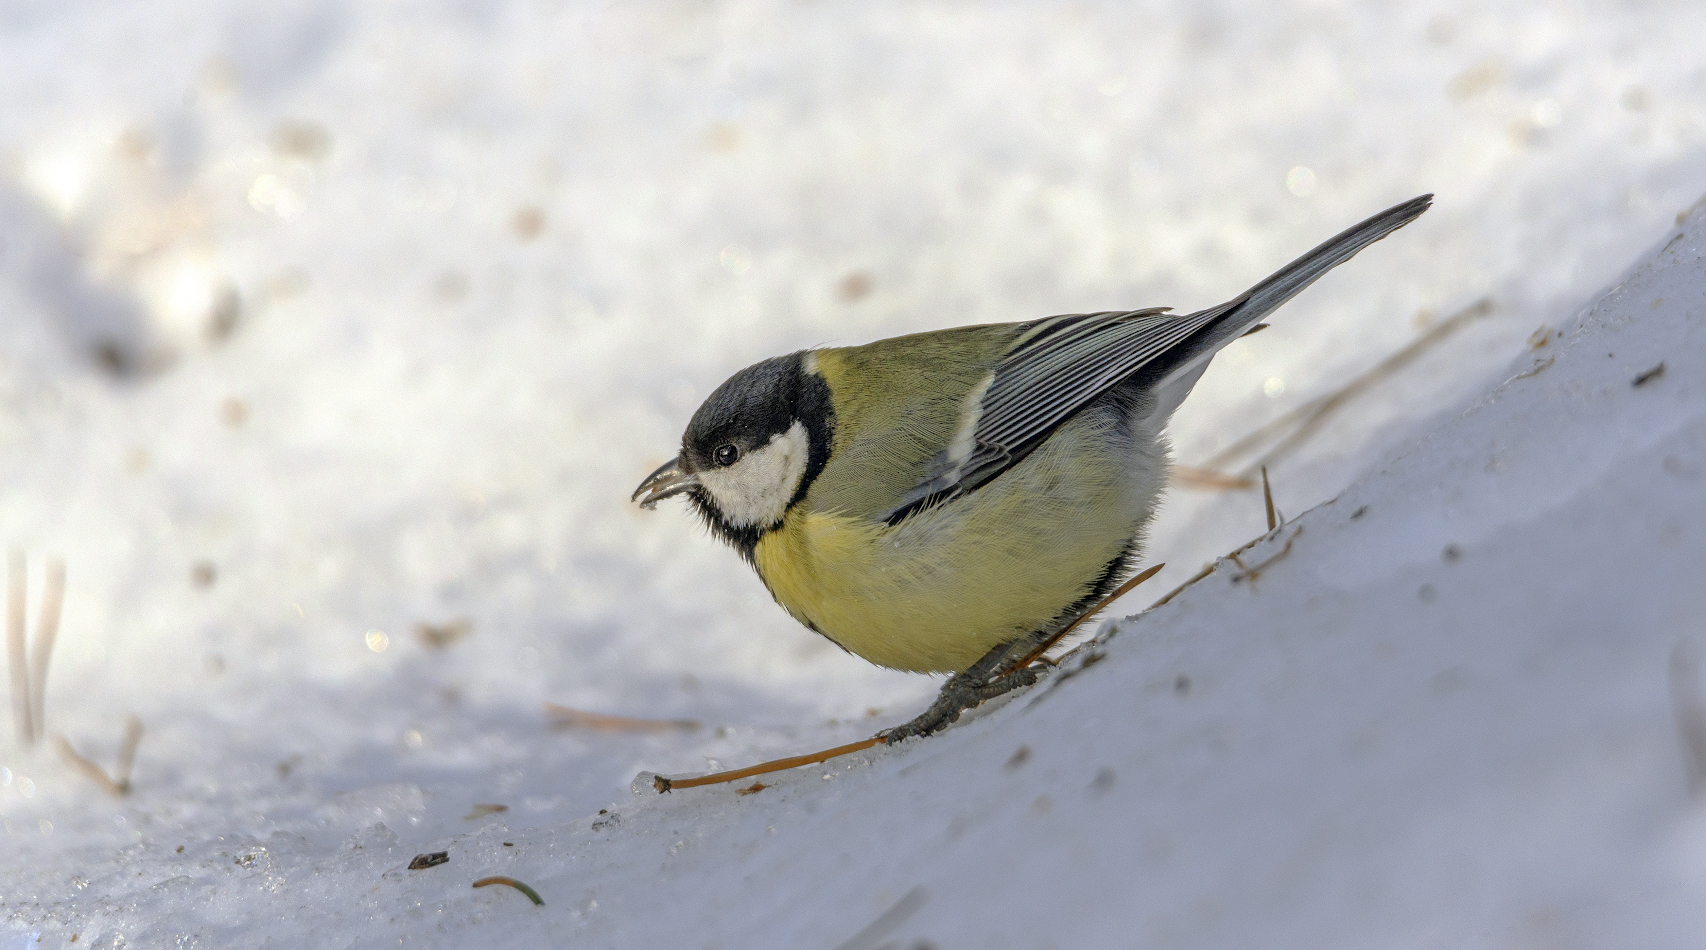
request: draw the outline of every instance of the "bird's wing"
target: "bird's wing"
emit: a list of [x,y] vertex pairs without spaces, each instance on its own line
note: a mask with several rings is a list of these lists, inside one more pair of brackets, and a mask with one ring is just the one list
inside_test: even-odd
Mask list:
[[994,369],[980,401],[966,409],[959,434],[935,457],[926,476],[883,518],[893,524],[920,507],[972,491],[1017,463],[1074,413],[1118,383],[1129,378],[1221,315],[1222,307],[1183,316],[1168,315],[1166,308],[1067,315],[1040,320],[1020,334]]
[[1328,271],[1428,210],[1431,194],[1396,205],[1334,236],[1231,301],[1196,313],[1174,316],[1162,308],[1053,317],[1025,327],[1002,354],[977,403],[966,407],[954,437],[927,468],[925,477],[883,515],[893,525],[919,508],[971,492],[1019,462],[1072,415],[1122,381],[1140,376],[1149,380],[1164,413],[1176,406],[1218,349],[1239,336]]

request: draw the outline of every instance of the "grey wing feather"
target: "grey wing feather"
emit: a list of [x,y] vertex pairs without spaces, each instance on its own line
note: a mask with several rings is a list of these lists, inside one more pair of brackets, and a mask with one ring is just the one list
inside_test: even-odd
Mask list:
[[1140,374],[1153,381],[1166,414],[1177,406],[1214,353],[1326,273],[1364,248],[1417,217],[1431,205],[1431,194],[1398,205],[1337,235],[1228,303],[1187,315],[1168,315],[1165,308],[1059,316],[1026,327],[1003,357],[981,399],[971,441],[944,449],[925,478],[884,517],[893,524],[918,508],[975,490],[1019,461],[1076,412],[1119,383]]
[[952,446],[937,455],[928,477],[905,495],[883,518],[892,525],[921,507],[974,490],[1018,462],[1072,414],[1213,320],[1220,308],[1184,316],[1167,315],[1167,308],[1054,316],[1027,328],[1000,362],[979,404],[973,436],[957,456]]

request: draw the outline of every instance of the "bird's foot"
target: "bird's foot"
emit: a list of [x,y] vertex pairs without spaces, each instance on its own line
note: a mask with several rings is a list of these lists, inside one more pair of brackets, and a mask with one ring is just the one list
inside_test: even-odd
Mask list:
[[1024,667],[990,679],[975,666],[965,672],[954,675],[944,684],[937,698],[925,712],[913,720],[882,733],[883,743],[891,745],[912,737],[927,736],[957,721],[962,712],[1012,690],[1034,684],[1039,673],[1034,667]]

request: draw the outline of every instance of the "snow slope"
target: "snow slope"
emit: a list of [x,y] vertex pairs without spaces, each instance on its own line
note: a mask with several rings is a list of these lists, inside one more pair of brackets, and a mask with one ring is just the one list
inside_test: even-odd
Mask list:
[[[204,841],[181,857],[143,855],[159,830],[91,874],[89,898],[70,892],[12,912],[63,939],[64,931],[139,933],[151,944],[179,932],[211,944],[342,945],[550,942],[605,946],[1453,946],[1695,947],[1706,922],[1706,800],[1689,794],[1691,762],[1679,737],[1667,671],[1679,645],[1704,642],[1706,521],[1698,503],[1706,464],[1706,219],[1698,212],[1609,292],[1512,366],[1509,378],[1369,472],[1342,495],[1280,528],[1163,607],[1110,625],[1040,686],[936,738],[765,777],[758,792],[745,782],[659,794],[640,775],[630,800],[575,823],[511,832],[498,822],[421,847],[448,849],[451,862],[422,872],[402,869],[415,851],[382,822],[336,840],[363,817],[405,821],[422,806],[420,789],[372,789],[330,806],[314,831]],[[469,880],[498,872],[530,882],[548,902],[536,910],[511,891],[471,891]]]
[[[1603,300],[1595,296],[1706,181],[1706,75],[1694,63],[1706,12],[1686,4],[1242,8],[1233,5],[993,6],[423,4],[413,7],[204,3],[170,7],[15,4],[0,43],[0,460],[0,542],[70,565],[70,597],[48,696],[49,729],[109,763],[127,713],[146,724],[132,796],[111,800],[44,748],[0,741],[0,945],[467,944],[542,937],[593,945],[816,946],[948,946],[1684,945],[1700,929],[1701,831],[1665,686],[1671,646],[1699,633],[1701,214]],[[1251,583],[1231,565],[1107,640],[1103,660],[928,742],[783,776],[763,791],[626,792],[633,775],[738,765],[860,738],[921,708],[934,683],[867,667],[790,624],[743,567],[677,511],[642,515],[623,504],[706,391],[741,364],[797,346],[1105,306],[1212,304],[1361,215],[1425,189],[1441,194],[1436,210],[1289,305],[1271,331],[1225,354],[1176,422],[1187,463],[1388,354],[1426,323],[1490,295],[1496,311],[1342,416],[1275,477],[1281,509],[1309,513],[1241,558],[1250,566],[1291,548]],[[1138,603],[1256,533],[1261,505],[1249,496],[1174,493],[1151,547],[1170,567]],[[549,731],[539,703],[705,721],[700,731],[644,736]],[[546,907],[470,881],[508,872],[540,889]],[[412,631],[461,619],[467,639],[435,650]],[[449,847],[448,865],[408,873],[414,854]]]

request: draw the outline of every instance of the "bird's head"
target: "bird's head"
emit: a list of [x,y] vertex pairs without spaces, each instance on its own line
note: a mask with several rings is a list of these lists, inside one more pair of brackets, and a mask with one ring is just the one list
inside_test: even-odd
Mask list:
[[684,493],[713,530],[747,554],[762,535],[778,526],[789,508],[801,499],[828,459],[833,418],[829,390],[822,377],[809,369],[809,352],[773,358],[744,369],[719,386],[694,414],[683,437],[681,454],[645,478],[632,498],[648,510],[665,498]]

